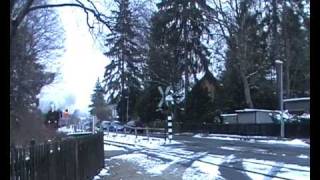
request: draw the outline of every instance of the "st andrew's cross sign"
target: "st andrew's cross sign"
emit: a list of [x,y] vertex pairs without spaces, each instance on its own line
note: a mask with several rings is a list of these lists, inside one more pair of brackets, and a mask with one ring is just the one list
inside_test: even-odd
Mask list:
[[158,89],[161,95],[161,99],[158,105],[158,108],[162,108],[163,104],[165,104],[168,108],[169,106],[168,102],[171,103],[173,102],[173,98],[171,93],[170,90],[171,89],[170,86],[166,87],[166,89],[164,92],[161,86],[158,86]]

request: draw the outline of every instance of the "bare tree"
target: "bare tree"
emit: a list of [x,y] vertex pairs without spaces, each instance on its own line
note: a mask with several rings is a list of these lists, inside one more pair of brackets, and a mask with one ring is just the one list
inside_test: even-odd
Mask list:
[[254,45],[251,44],[253,36],[260,37],[262,32],[261,28],[255,26],[254,21],[259,21],[259,17],[257,13],[259,6],[256,5],[254,1],[250,0],[246,0],[240,1],[234,0],[222,2],[221,0],[213,0],[211,4],[212,4],[214,11],[210,19],[213,24],[217,27],[220,33],[218,36],[224,38],[232,55],[229,55],[229,58],[233,59],[232,67],[237,70],[243,86],[243,91],[245,98],[246,103],[248,107],[253,108],[254,106],[251,95],[251,89],[254,85],[253,77],[259,74],[259,72],[270,66],[266,61],[254,61],[255,58],[259,58],[254,54],[259,54],[259,52],[254,52]]
[[110,26],[109,25],[109,18],[98,10],[98,9],[93,2],[94,1],[88,0],[86,1],[76,0],[72,3],[68,3],[50,4],[47,3],[37,4],[37,0],[10,0],[10,41],[16,35],[16,31],[27,15],[31,12],[42,9],[54,8],[63,7],[74,7],[83,9],[87,16],[87,23],[90,28],[94,28],[93,27],[92,23],[89,23],[89,13],[90,13],[101,23],[106,26],[111,30]]

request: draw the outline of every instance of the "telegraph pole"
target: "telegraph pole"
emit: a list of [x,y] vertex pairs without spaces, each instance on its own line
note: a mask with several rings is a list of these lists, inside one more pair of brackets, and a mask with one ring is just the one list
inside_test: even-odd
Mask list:
[[279,60],[276,60],[275,63],[276,63],[277,71],[277,80],[278,88],[279,104],[279,108],[281,112],[280,118],[281,126],[281,132],[280,130],[281,137],[284,137],[284,128],[283,111],[283,74],[283,62]]

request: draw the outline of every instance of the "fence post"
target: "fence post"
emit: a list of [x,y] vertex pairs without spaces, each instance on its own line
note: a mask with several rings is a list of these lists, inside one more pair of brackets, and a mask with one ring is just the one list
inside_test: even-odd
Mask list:
[[135,133],[137,139],[137,128],[135,126]]
[[30,162],[30,178],[33,180],[37,179],[36,178],[36,174],[35,161],[35,150],[34,152],[35,146],[35,141],[33,138],[30,142],[30,160],[29,158]]
[[79,180],[79,166],[78,151],[78,146],[79,148],[78,143],[78,139],[75,138],[75,179],[78,180]]

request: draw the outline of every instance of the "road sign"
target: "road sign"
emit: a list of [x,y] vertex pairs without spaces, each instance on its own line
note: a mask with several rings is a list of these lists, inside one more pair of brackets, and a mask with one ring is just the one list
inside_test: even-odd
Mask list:
[[159,108],[161,108],[163,104],[164,100],[164,96],[165,96],[161,86],[158,86],[158,89],[161,95],[161,99],[158,105]]
[[171,90],[170,86],[166,87],[165,93],[160,85],[159,87],[158,85],[158,89],[161,95],[162,96],[160,101],[158,105],[159,108],[161,108],[164,102],[167,105],[165,106],[169,106],[168,102],[172,102],[173,101],[173,97],[170,93],[170,88]]

